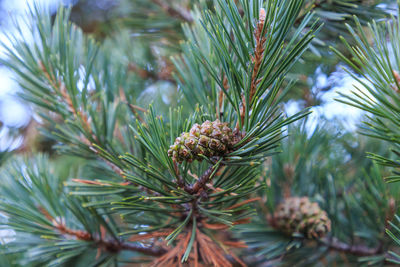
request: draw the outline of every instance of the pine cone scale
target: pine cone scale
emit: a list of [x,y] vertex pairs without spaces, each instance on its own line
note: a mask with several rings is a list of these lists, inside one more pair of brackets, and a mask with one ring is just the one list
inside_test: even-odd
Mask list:
[[200,125],[196,123],[192,127],[189,132],[182,133],[181,136],[177,137],[173,145],[171,145],[168,151],[168,156],[173,158],[176,162],[181,163],[185,161],[191,162],[195,160],[202,161],[204,156],[206,157],[223,156],[232,151],[234,145],[242,139],[243,133],[236,131],[234,132],[228,125],[228,123],[221,123],[218,119],[212,122],[207,120],[207,121]]

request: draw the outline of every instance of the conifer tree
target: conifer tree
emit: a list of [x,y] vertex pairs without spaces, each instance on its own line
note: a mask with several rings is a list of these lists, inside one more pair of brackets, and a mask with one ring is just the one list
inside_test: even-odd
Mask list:
[[[357,264],[382,265],[399,261],[396,233],[396,210],[399,188],[385,185],[386,169],[364,158],[365,150],[382,154],[372,157],[385,165],[397,167],[398,162],[388,159],[387,146],[363,137],[335,131],[328,121],[310,134],[306,127],[308,108],[288,117],[283,109],[283,104],[305,90],[304,85],[290,78],[309,74],[309,69],[302,69],[309,61],[312,69],[329,53],[326,44],[334,44],[329,35],[343,30],[343,19],[361,29],[371,17],[382,19],[387,15],[376,6],[384,1],[303,1],[282,0],[252,1],[243,0],[189,1],[137,0],[128,4],[121,1],[119,7],[110,7],[112,21],[91,21],[90,17],[80,27],[72,21],[80,13],[62,6],[54,16],[47,10],[38,6],[32,8],[26,21],[29,32],[10,36],[2,63],[14,72],[21,87],[20,97],[32,106],[39,119],[41,135],[52,142],[51,154],[42,150],[39,146],[24,154],[1,154],[0,225],[9,233],[0,244],[0,266],[316,266],[338,264],[353,266]],[[397,57],[398,19],[391,16],[388,21],[391,50],[384,41],[386,37],[373,23],[375,50],[367,45],[370,40],[355,38],[360,48],[354,49],[350,61],[344,55],[347,51],[338,45],[334,48],[344,61],[372,81],[373,87],[359,79],[380,102],[364,97],[365,102],[349,97],[350,102],[375,114],[367,125],[373,127],[373,134],[396,145],[396,88],[400,76],[389,58],[389,52]],[[351,15],[358,15],[360,19],[353,22]]]

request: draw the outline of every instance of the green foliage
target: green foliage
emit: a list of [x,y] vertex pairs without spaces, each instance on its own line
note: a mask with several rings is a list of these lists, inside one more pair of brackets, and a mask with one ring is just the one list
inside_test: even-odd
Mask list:
[[[400,165],[398,161],[399,151],[399,125],[398,112],[400,100],[398,94],[399,86],[399,74],[400,62],[399,51],[400,24],[399,17],[393,16],[390,21],[383,23],[373,21],[367,29],[363,29],[357,19],[355,19],[357,27],[355,30],[348,25],[348,30],[352,35],[356,42],[356,46],[351,47],[346,40],[342,38],[343,42],[348,48],[352,56],[351,61],[336,50],[334,50],[341,58],[355,70],[360,76],[353,75],[361,84],[364,88],[358,88],[350,95],[346,95],[344,100],[339,100],[343,102],[369,112],[368,120],[364,124],[363,133],[368,136],[389,142],[392,147],[390,150],[392,153],[391,157],[370,153],[370,157],[375,161],[381,165],[391,167],[393,174],[385,178],[389,182],[397,182],[400,178],[398,169]],[[388,227],[387,233],[391,236],[394,241],[398,242],[396,223],[391,223]],[[387,257],[389,261],[398,263],[398,254],[391,252],[391,255]],[[390,228],[394,228],[393,232]]]
[[[387,10],[383,7],[392,1],[373,0],[375,1],[361,0],[345,0],[347,1],[335,0],[331,1],[325,0],[309,0],[305,6],[315,11],[315,15],[326,25],[314,41],[314,45],[312,51],[318,55],[321,55],[321,50],[317,48],[322,44],[326,45],[333,44],[337,45],[335,38],[339,35],[346,34],[346,23],[351,25],[354,24],[353,16],[357,16],[361,25],[366,25],[370,22],[372,18],[377,20],[385,18],[387,15]],[[322,50],[322,55],[328,55],[327,51]],[[346,37],[350,37],[350,35],[346,35]]]
[[385,1],[379,0],[374,1],[364,0],[309,0],[304,7],[304,11],[310,9],[315,13],[314,17],[319,19],[324,26],[310,45],[310,49],[305,53],[303,59],[296,64],[290,74],[293,77],[299,80],[297,84],[303,90],[297,90],[290,94],[290,99],[300,99],[305,101],[305,106],[317,106],[323,101],[320,97],[324,92],[329,90],[337,84],[331,81],[321,86],[317,82],[318,73],[316,73],[317,68],[328,76],[337,70],[337,65],[340,64],[340,59],[330,51],[329,46],[333,46],[342,53],[349,57],[346,46],[337,41],[338,36],[342,36],[351,44],[355,43],[352,41],[351,34],[347,33],[346,25],[355,26],[353,16],[357,16],[360,24],[364,27],[373,19],[380,20],[384,20],[390,15],[392,0]]
[[[30,29],[28,36],[19,28],[19,34],[9,37],[11,45],[5,46],[6,56],[0,62],[14,71],[22,88],[21,97],[32,105],[43,121],[42,133],[53,140],[61,157],[31,156],[25,160],[17,159],[1,174],[0,197],[1,224],[4,229],[16,231],[1,249],[0,263],[28,266],[92,266],[120,266],[125,263],[153,262],[154,266],[193,265],[200,263],[222,267],[241,262],[233,250],[241,247],[242,258],[250,265],[278,263],[284,266],[309,266],[320,259],[333,263],[383,264],[389,249],[396,250],[384,233],[387,220],[393,217],[398,194],[397,186],[388,189],[381,178],[385,170],[362,158],[364,149],[370,148],[391,164],[395,162],[388,158],[386,148],[350,135],[336,132],[326,123],[310,134],[305,125],[295,126],[290,125],[308,115],[307,109],[289,117],[282,111],[282,103],[296,87],[295,81],[286,79],[297,63],[301,63],[308,48],[315,53],[324,38],[342,29],[350,14],[359,13],[361,21],[355,21],[361,31],[368,17],[383,16],[383,11],[372,11],[379,1],[362,10],[355,5],[364,1],[324,1],[258,0],[176,1],[170,5],[161,0],[146,1],[138,0],[134,9],[119,10],[124,17],[109,26],[109,30],[125,27],[103,38],[101,44],[70,22],[71,9],[60,8],[54,17],[37,7],[30,11],[26,26]],[[396,127],[397,95],[382,85],[389,80],[400,88],[391,64],[385,66],[366,41],[355,38],[369,52],[363,55],[360,48],[353,50],[354,59],[345,61],[360,70],[362,65],[372,58],[371,80],[385,89],[378,93],[370,86],[370,93],[386,102],[382,106],[365,97],[363,103],[350,97],[355,105],[375,113],[368,125],[374,125],[375,134],[396,144],[396,136],[389,131]],[[281,233],[270,220],[275,208],[290,196],[306,197],[320,205],[332,222],[332,232],[323,238],[312,240],[298,233],[291,236]],[[237,139],[229,149],[200,160],[180,162],[167,154],[170,147],[182,133],[189,132],[193,125],[218,119],[231,129]],[[397,53],[397,45],[391,50],[384,45],[384,35],[379,33],[377,24],[372,25],[383,48],[379,51]],[[392,75],[382,81],[379,66]],[[389,36],[399,37],[396,23]],[[344,259],[331,250],[346,252]],[[326,22],[327,28],[321,28],[320,18]],[[241,240],[246,241],[250,249],[245,249]],[[388,124],[383,123],[379,116],[388,119]],[[285,140],[287,128],[291,136]],[[392,223],[394,239],[396,227]],[[172,55],[171,63],[166,57]]]
[[[373,21],[371,25],[364,31],[356,18],[357,29],[355,30],[349,26],[348,29],[358,44],[354,47],[350,47],[346,40],[342,38],[344,43],[352,54],[351,60],[345,57],[336,50],[333,50],[361,76],[352,75],[363,86],[353,91],[351,95],[344,95],[344,99],[338,100],[369,112],[373,116],[368,116],[365,125],[362,129],[364,134],[369,136],[390,142],[393,146],[392,151],[395,155],[399,155],[398,147],[399,143],[398,135],[399,127],[397,112],[400,101],[397,91],[399,88],[398,71],[400,67],[399,44],[397,41],[400,35],[398,18],[392,17],[390,22],[381,23]],[[379,163],[383,165],[397,168],[399,165],[397,161],[392,159],[374,154],[369,156]],[[388,177],[389,181],[394,181],[398,180],[398,173],[395,169],[392,176]],[[387,37],[391,40],[389,43]],[[373,45],[369,45],[372,41]]]
[[[285,41],[301,9],[302,1],[267,1],[264,18],[259,18],[261,2],[242,2],[243,17],[233,1],[219,1],[215,10],[202,12],[200,20],[202,27],[196,28],[200,35],[207,37],[212,53],[204,54],[194,39],[186,44],[196,56],[190,61],[178,64],[196,64],[198,72],[190,76],[191,82],[179,81],[184,91],[202,74],[206,74],[215,94],[222,96],[209,101],[206,97],[190,103],[197,107],[191,115],[171,108],[167,117],[159,116],[152,106],[143,108],[135,106],[140,97],[139,91],[129,89],[129,78],[137,74],[129,73],[130,60],[116,60],[125,57],[111,50],[108,42],[101,46],[68,21],[69,10],[61,8],[52,23],[49,15],[37,8],[31,12],[31,43],[11,37],[12,46],[6,47],[8,59],[1,61],[16,73],[23,90],[21,97],[35,105],[41,117],[50,123],[56,122],[55,129],[46,133],[58,142],[58,151],[86,159],[97,160],[97,170],[114,174],[96,180],[74,179],[66,181],[67,189],[62,188],[55,178],[51,188],[37,204],[30,199],[25,200],[27,206],[14,211],[15,205],[3,205],[3,212],[14,216],[8,222],[8,226],[37,237],[50,236],[56,243],[45,240],[44,249],[34,255],[45,261],[56,258],[51,264],[84,255],[93,242],[103,244],[98,231],[101,227],[110,231],[110,238],[115,239],[116,253],[125,246],[118,236],[130,236],[145,232],[149,233],[159,230],[170,231],[165,240],[170,244],[178,244],[179,237],[193,228],[193,236],[181,261],[187,260],[197,239],[201,242],[203,233],[213,238],[215,233],[204,228],[201,224],[224,225],[228,228],[252,216],[255,212],[245,200],[265,185],[259,182],[262,160],[275,152],[279,142],[283,137],[283,127],[308,114],[303,112],[287,119],[279,108],[282,96],[278,96],[286,73],[307,47],[313,36],[313,31],[302,31],[312,16],[306,16],[306,20],[289,42]],[[189,130],[194,123],[200,123],[207,119],[213,120],[220,115],[230,128],[239,127],[243,132],[243,138],[226,154],[200,162],[177,164],[167,154],[168,148],[181,133]],[[40,175],[28,167],[32,179],[39,179],[36,187],[26,189],[33,198],[48,185],[47,173]],[[36,230],[22,213],[28,208],[33,211],[32,218],[45,225]],[[44,207],[54,221],[44,219],[39,209],[27,204]],[[62,197],[65,191],[78,198],[68,197],[65,203],[58,203],[57,198]],[[63,225],[56,218],[70,218],[76,222]],[[230,90],[224,89],[221,75],[225,75]],[[76,240],[60,239],[61,234],[72,235]],[[112,263],[115,258],[114,254],[102,260]],[[18,199],[7,194],[6,200]],[[216,114],[215,107],[224,109]],[[76,225],[80,232],[71,231]],[[261,43],[266,44],[266,48],[258,47]],[[116,222],[122,220],[123,224],[117,226]],[[176,76],[184,77],[184,71]],[[16,228],[19,222],[24,228]],[[52,225],[56,231],[47,229]],[[257,53],[258,63],[254,58]],[[289,90],[289,85],[282,94]]]
[[[399,224],[400,220],[399,216],[396,215],[395,217],[395,221],[390,223],[390,226],[394,229],[392,230],[387,230],[387,234],[395,241],[398,246],[400,246],[400,240],[397,235],[400,233],[400,229],[398,226],[398,222]],[[389,252],[391,256],[388,260],[388,261],[396,264],[400,264],[400,255],[394,252]]]
[[[380,265],[385,262],[385,254],[383,248],[390,247],[394,249],[390,240],[385,234],[385,228],[389,219],[394,215],[395,209],[394,204],[398,199],[398,187],[388,187],[382,178],[383,169],[364,160],[361,164],[349,157],[342,157],[350,154],[354,151],[370,150],[374,147],[370,145],[364,149],[360,146],[354,147],[354,140],[362,140],[361,136],[354,137],[349,134],[344,134],[332,129],[328,123],[318,128],[310,135],[304,123],[289,127],[289,138],[282,143],[283,152],[272,158],[271,162],[267,166],[267,180],[266,203],[262,203],[259,207],[258,217],[253,223],[236,227],[237,232],[241,239],[245,240],[251,249],[256,251],[257,262],[273,262],[277,258],[283,255],[282,266],[314,266],[322,257],[329,262],[360,264],[364,263]],[[299,234],[288,236],[282,233],[271,224],[271,217],[277,205],[286,199],[287,195],[308,197],[317,202],[327,213],[332,222],[332,230],[330,235],[319,240],[310,240]],[[359,252],[347,253],[343,262],[343,255],[332,252],[345,244],[352,244],[361,248]]]
[[[246,0],[241,3],[244,10],[244,16],[242,20],[239,10],[233,4],[228,2],[218,1],[216,16],[210,11],[204,14],[203,27],[184,28],[187,38],[190,42],[182,44],[183,60],[177,59],[176,64],[183,82],[181,86],[184,94],[192,107],[197,103],[210,102],[209,111],[213,113],[218,108],[223,110],[223,118],[235,121],[240,108],[243,93],[245,98],[245,105],[258,110],[253,114],[245,117],[245,121],[240,121],[247,131],[253,128],[260,121],[269,121],[268,115],[274,114],[275,104],[279,103],[279,98],[275,100],[278,91],[282,88],[283,78],[294,63],[301,55],[313,37],[314,24],[309,31],[301,32],[313,16],[308,14],[294,35],[288,35],[302,7],[302,1],[270,1],[266,2],[267,17],[272,19],[267,20],[261,32],[266,35],[265,46],[260,69],[255,75],[255,79],[260,79],[259,84],[251,102],[250,99],[250,89],[253,72],[252,58],[256,42],[253,33],[256,29],[255,21],[258,21],[258,11],[261,5],[256,0],[252,6]],[[227,97],[221,107],[217,106],[218,102],[217,90],[222,90]],[[207,46],[203,41],[208,37]],[[263,116],[258,118],[254,116]]]
[[[12,229],[16,232],[9,237],[12,241],[7,243],[2,249],[6,249],[6,253],[21,254],[13,263],[22,266],[56,266],[71,264],[82,266],[80,259],[88,256],[93,259],[93,266],[104,266],[111,265],[116,259],[116,254],[108,252],[106,248],[97,258],[98,249],[97,244],[99,238],[120,242],[118,235],[119,227],[111,217],[100,210],[82,207],[83,198],[72,197],[68,195],[68,189],[63,185],[64,179],[60,178],[51,163],[46,156],[39,155],[35,158],[14,160],[7,168],[7,172],[2,173],[1,199],[0,211],[8,215],[2,221],[4,229]],[[74,235],[63,228],[88,232],[91,237],[85,240],[66,238]]]

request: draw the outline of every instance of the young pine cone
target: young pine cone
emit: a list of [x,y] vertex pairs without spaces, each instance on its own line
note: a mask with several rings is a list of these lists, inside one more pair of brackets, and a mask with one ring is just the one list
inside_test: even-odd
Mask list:
[[231,128],[229,128],[227,123],[221,123],[218,119],[212,122],[207,120],[202,124],[194,124],[189,132],[182,133],[181,136],[177,137],[173,145],[171,145],[168,151],[168,156],[171,157],[179,163],[185,161],[192,162],[196,160],[202,161],[201,155],[210,158],[214,156],[222,156],[228,153],[237,142],[241,140],[242,134],[237,134],[233,132]]
[[301,233],[308,239],[314,238],[316,239],[321,238],[329,232],[331,228],[331,222],[327,215],[328,214],[319,207],[318,203],[312,202],[306,197],[293,197],[285,199],[283,203],[279,204],[273,215],[272,221],[272,225],[276,228],[288,235],[291,235],[295,233]]

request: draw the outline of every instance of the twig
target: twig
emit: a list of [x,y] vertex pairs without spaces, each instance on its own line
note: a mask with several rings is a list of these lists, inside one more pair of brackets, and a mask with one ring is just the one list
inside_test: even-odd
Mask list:
[[146,111],[145,109],[138,106],[134,105],[130,103],[129,103],[127,99],[124,91],[123,88],[120,88],[119,92],[120,94],[121,101],[126,104],[127,104],[131,111],[134,115],[141,123],[145,123],[143,118],[142,118],[138,112],[138,110],[143,112],[147,112]]
[[146,247],[135,244],[125,243],[124,243],[120,245],[121,250],[127,250],[140,252],[147,255],[156,256],[160,256],[165,254],[166,252],[167,251],[161,248],[151,247]]
[[228,208],[228,210],[233,209],[235,209],[242,206],[247,204],[250,203],[261,200],[261,198],[260,197],[256,197],[254,198],[248,199],[242,202],[236,204]]
[[261,66],[265,50],[266,37],[263,33],[264,26],[265,24],[266,14],[264,9],[260,9],[259,21],[255,30],[254,34],[256,42],[256,45],[254,55],[252,59],[253,65],[254,63],[251,82],[250,95],[250,102],[251,102],[256,92],[257,87],[260,81],[258,78],[259,71]]
[[79,240],[90,242],[94,242],[98,247],[103,249],[107,251],[117,253],[124,250],[136,251],[147,255],[156,256],[160,256],[168,252],[162,248],[150,246],[145,246],[137,244],[128,243],[120,242],[116,240],[105,240],[102,233],[99,237],[95,237],[88,232],[81,230],[74,230],[67,227],[63,221],[59,222],[50,215],[43,207],[39,207],[39,209],[45,216],[49,220],[53,222],[53,225],[61,234],[71,236]]
[[174,230],[175,229],[165,229],[165,230],[157,232],[148,233],[146,234],[136,235],[129,238],[129,241],[134,242],[148,239],[160,237],[165,237],[171,234]]
[[[69,112],[73,115],[75,119],[79,119],[82,126],[85,132],[90,134],[94,141],[98,143],[98,138],[94,133],[91,126],[90,119],[87,115],[83,110],[80,111],[76,109],[71,97],[66,88],[64,83],[60,81],[56,82],[55,77],[52,77],[41,61],[38,62],[39,66],[47,80],[54,89],[57,92],[61,95],[62,99],[66,104]],[[121,169],[113,163],[107,160],[102,157],[98,157],[103,161],[112,168],[112,170],[122,177],[124,177]],[[98,155],[99,151],[95,148],[90,140],[84,135],[80,135],[80,140],[90,148],[94,152]]]
[[128,68],[128,70],[137,74],[140,78],[145,79],[149,79],[162,81],[166,81],[171,83],[176,84],[175,80],[172,76],[172,67],[167,65],[168,66],[165,66],[161,72],[149,71],[140,67],[133,63],[129,63]]
[[159,6],[167,13],[172,16],[189,23],[193,22],[193,19],[189,11],[182,8],[176,8],[166,3],[162,0],[152,0],[153,3]]
[[[264,9],[260,9],[259,20],[256,27],[254,31],[254,35],[256,42],[256,46],[254,51],[254,55],[252,57],[253,69],[250,88],[249,99],[249,104],[250,106],[256,92],[257,87],[260,82],[260,78],[259,80],[258,77],[260,69],[264,55],[266,38],[263,33],[266,18],[266,14]],[[240,114],[241,121],[243,122],[245,117],[246,112],[248,112],[249,107],[246,107],[246,102],[245,97],[246,96],[242,95],[242,104]],[[239,122],[238,120],[236,127],[239,130]]]
[[339,240],[335,238],[325,238],[320,240],[320,242],[329,248],[329,249],[344,253],[349,254],[356,256],[371,256],[380,255],[384,256],[384,258],[383,262],[386,264],[392,264],[391,260],[389,259],[393,259],[393,257],[390,253],[383,251],[383,244],[381,243],[376,247],[375,248],[371,248],[361,244],[350,245]]
[[189,185],[191,186],[186,185],[184,189],[185,189],[185,191],[192,195],[198,193],[200,190],[201,189],[205,187],[211,175],[214,171],[216,166],[214,165],[210,167],[203,173],[203,174],[196,182],[194,185]]
[[375,248],[371,248],[364,245],[359,244],[355,245],[350,245],[339,240],[335,238],[325,238],[320,240],[320,242],[330,248],[330,249],[338,251],[343,252],[357,256],[371,256],[375,255],[380,254],[382,253],[382,249],[381,246]]
[[[112,186],[112,184],[100,182],[98,181],[89,180],[79,179],[72,179],[72,181],[77,183],[84,184],[92,185],[107,186]],[[129,181],[125,181],[127,182],[119,183],[119,185],[124,186],[129,185],[130,183]]]
[[[80,119],[80,123],[83,128],[87,133],[91,134],[92,138],[98,143],[98,137],[93,133],[89,118],[84,111],[80,111],[76,109],[71,97],[66,88],[64,83],[60,79],[58,82],[54,76],[53,78],[41,61],[38,62],[39,66],[43,73],[46,78],[55,91],[61,95],[62,99],[66,104],[69,112],[73,115],[75,119]],[[90,143],[87,137],[83,136],[86,141]]]

